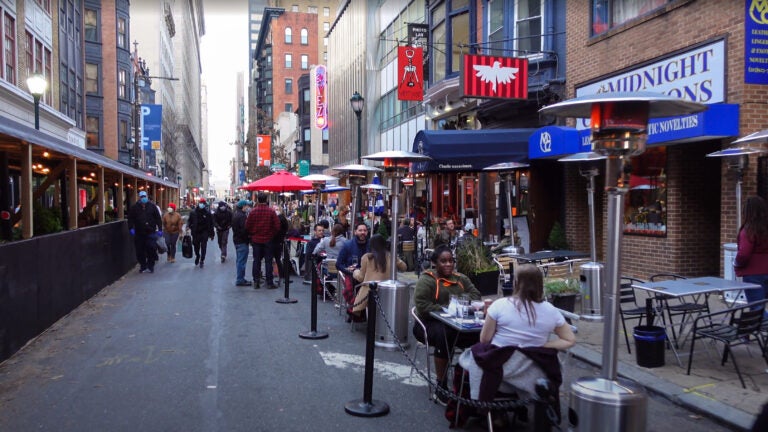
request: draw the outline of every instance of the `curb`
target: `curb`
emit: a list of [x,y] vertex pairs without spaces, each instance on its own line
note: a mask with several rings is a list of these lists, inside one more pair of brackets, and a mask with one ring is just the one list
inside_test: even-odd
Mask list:
[[[648,391],[663,397],[678,405],[716,421],[735,430],[750,431],[755,419],[753,415],[718,401],[700,397],[673,383],[663,380],[639,367],[619,361],[618,366],[618,375],[630,380],[643,387]],[[597,367],[602,366],[602,354],[598,352],[576,344],[571,350],[573,357]]]

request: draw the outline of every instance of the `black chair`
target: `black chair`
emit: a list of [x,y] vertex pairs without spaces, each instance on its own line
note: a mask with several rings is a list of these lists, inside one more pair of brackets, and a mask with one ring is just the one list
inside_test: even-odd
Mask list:
[[759,347],[761,355],[768,365],[765,347],[760,333],[763,320],[764,309],[768,299],[765,299],[735,308],[699,316],[694,321],[687,373],[690,376],[695,342],[698,339],[710,339],[724,343],[724,347],[721,365],[725,364],[730,353],[735,368],[742,385],[746,390],[746,386],[735,357],[733,354],[732,347],[756,340]]
[[[677,339],[678,334],[682,334],[686,319],[696,314],[702,313],[709,314],[710,312],[708,298],[708,294],[704,296],[705,300],[704,303],[698,303],[694,301],[686,301],[686,297],[674,297],[662,294],[655,294],[657,300],[662,306],[662,315],[666,311],[676,348],[678,346]],[[650,276],[649,281],[654,282],[669,280],[686,279],[686,277],[670,273],[661,273]],[[675,321],[673,317],[681,316],[678,332],[675,329]],[[666,320],[663,315],[662,318],[666,326]]]
[[620,279],[619,296],[619,300],[620,306],[619,310],[628,351],[631,355],[631,351],[626,324],[626,320],[638,320],[638,324],[641,324],[643,319],[647,314],[647,309],[645,305],[638,304],[635,290],[631,285],[635,283],[644,283],[645,281],[635,278],[622,276]]

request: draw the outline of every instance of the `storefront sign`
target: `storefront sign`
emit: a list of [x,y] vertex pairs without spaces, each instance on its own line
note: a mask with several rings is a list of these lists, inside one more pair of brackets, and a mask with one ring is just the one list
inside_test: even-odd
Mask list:
[[745,13],[745,79],[745,83],[752,84],[768,84],[768,2],[757,0],[746,0],[745,3],[746,8]]
[[313,89],[314,96],[313,99],[314,121],[315,127],[322,130],[328,127],[327,110],[327,77],[325,65],[317,65],[313,69],[314,84]]
[[528,60],[524,58],[501,57],[465,54],[462,59],[460,85],[462,97],[496,98],[503,99],[527,99],[528,93]]
[[428,53],[428,42],[429,28],[428,24],[424,23],[408,23],[407,27],[408,29],[408,35],[409,45],[412,47],[418,47],[422,48],[424,56]]
[[397,86],[398,88],[397,92],[398,100],[409,101],[422,101],[424,93],[423,76],[423,69],[421,66],[423,63],[422,49],[413,47],[401,46],[398,50],[397,76],[399,81]]
[[726,84],[725,79],[725,40],[721,40],[682,53],[667,57],[656,62],[621,73],[576,89],[576,97],[605,93],[646,91],[660,93],[687,100],[708,104],[724,102]]

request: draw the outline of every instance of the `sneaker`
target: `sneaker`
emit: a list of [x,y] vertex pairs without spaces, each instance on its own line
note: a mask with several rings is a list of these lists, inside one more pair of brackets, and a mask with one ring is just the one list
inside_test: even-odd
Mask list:
[[148,268],[147,271],[149,273],[154,273],[154,269],[152,268]]
[[242,281],[236,282],[236,286],[251,286],[252,284],[252,282],[250,281],[244,280]]
[[141,267],[139,273],[145,273],[146,269],[147,271],[146,267]]
[[254,289],[260,289],[261,287],[259,282],[257,281],[254,285]]
[[201,260],[199,265],[201,269],[202,268],[204,267],[204,261]]
[[199,265],[200,261],[200,257],[198,255],[195,259],[195,265]]
[[221,263],[224,263],[226,260],[226,256],[221,256]]
[[271,289],[270,290],[274,289],[278,289],[280,287],[274,283],[268,283],[267,285],[267,289]]

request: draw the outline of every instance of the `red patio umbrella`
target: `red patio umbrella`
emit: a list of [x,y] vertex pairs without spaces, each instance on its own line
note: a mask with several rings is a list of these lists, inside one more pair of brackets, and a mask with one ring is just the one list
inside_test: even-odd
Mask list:
[[282,192],[312,189],[312,182],[306,181],[291,173],[286,171],[281,171],[255,181],[244,186],[240,187],[240,189],[252,191],[257,190],[261,191]]

